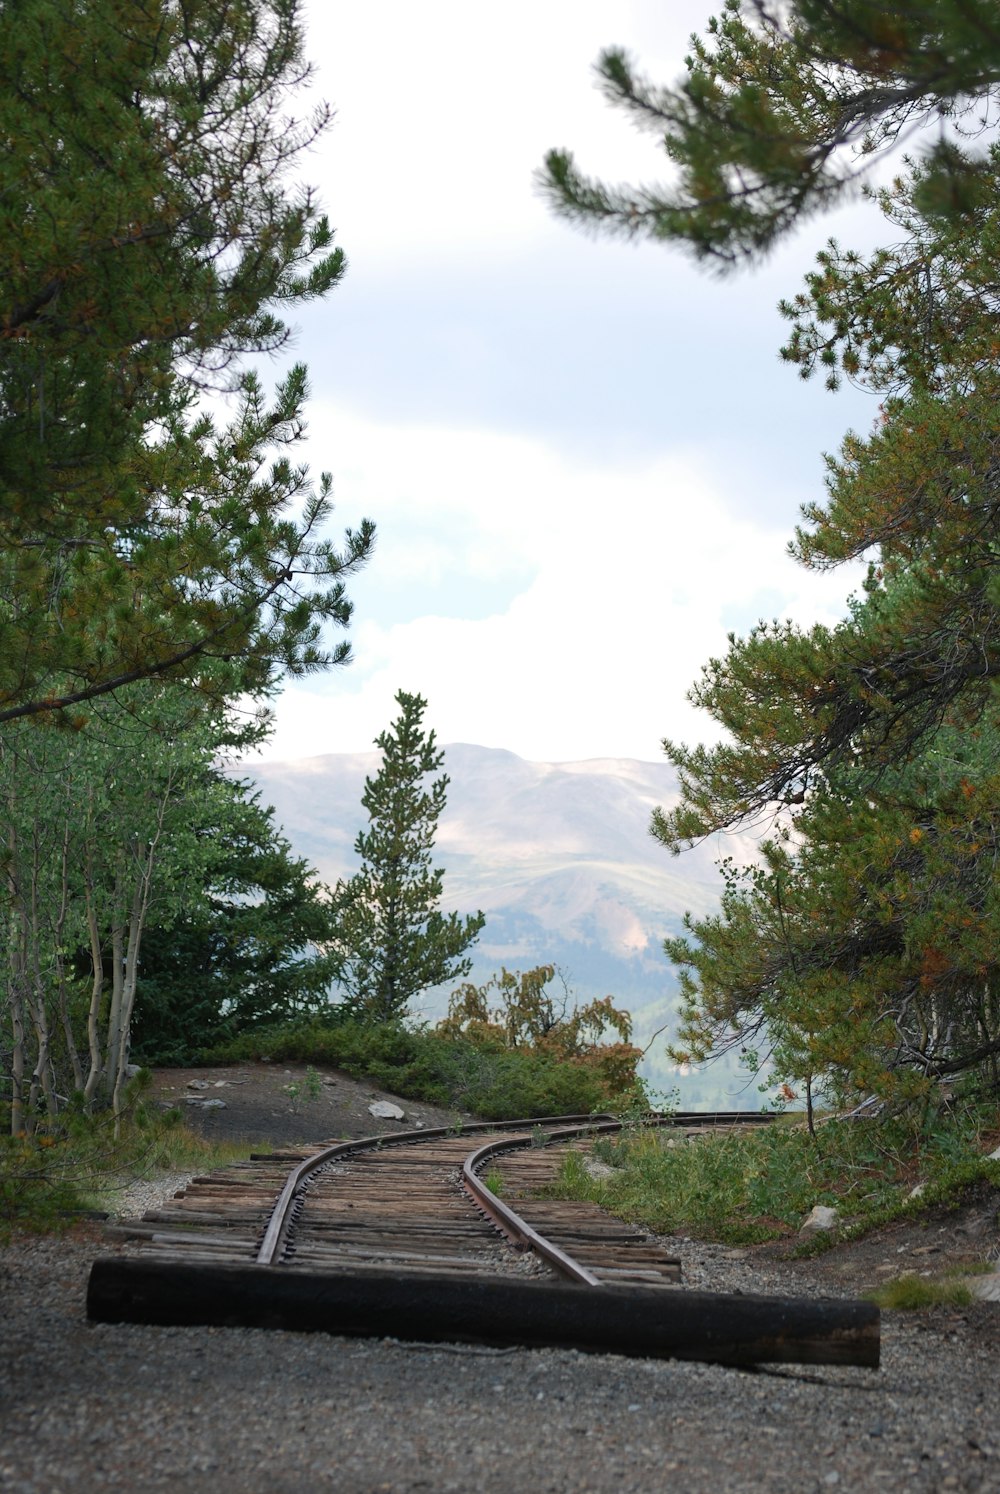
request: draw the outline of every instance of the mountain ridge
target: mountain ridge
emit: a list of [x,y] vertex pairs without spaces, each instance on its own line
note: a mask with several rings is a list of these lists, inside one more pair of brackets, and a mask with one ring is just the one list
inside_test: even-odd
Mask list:
[[[673,766],[634,759],[599,758],[567,763],[534,763],[508,750],[454,742],[444,746],[448,794],[435,842],[434,864],[444,868],[443,909],[466,914],[482,909],[487,922],[474,951],[471,978],[481,982],[501,967],[525,969],[544,962],[562,969],[579,1000],[610,994],[633,1013],[639,1043],[674,1017],[677,995],[677,978],[661,947],[664,937],[681,931],[685,910],[702,917],[718,908],[721,880],[715,864],[723,849],[706,843],[673,857],[648,832],[652,810],[678,802],[679,790]],[[367,820],[361,802],[365,777],[377,773],[381,753],[322,754],[288,761],[241,762],[232,771],[251,780],[274,810],[297,854],[306,856],[330,885],[358,868],[353,842]],[[417,1016],[438,1017],[446,1007],[447,991],[428,992],[415,1004]],[[723,852],[739,861],[751,860],[754,844],[748,836],[727,836]],[[658,1083],[673,1079],[665,1061],[649,1060]]]

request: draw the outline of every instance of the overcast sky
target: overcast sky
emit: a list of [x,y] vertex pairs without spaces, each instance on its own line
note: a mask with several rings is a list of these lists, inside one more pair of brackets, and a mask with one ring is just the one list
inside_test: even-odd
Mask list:
[[665,157],[600,98],[591,67],[603,45],[625,44],[658,81],[678,76],[688,36],[715,8],[698,0],[512,0],[501,9],[455,0],[375,0],[351,6],[314,1],[308,12],[308,51],[316,66],[316,91],[337,109],[335,125],[302,172],[318,189],[350,262],[345,282],[321,305],[301,309],[294,353],[310,366],[308,463],[334,475],[337,531],[370,515],[380,534],[368,572],[353,583],[352,665],[284,689],[270,759],[366,749],[393,717],[398,688],[425,695],[439,739],[503,747],[534,760],[660,756],[660,738],[709,739],[713,725],[684,701],[703,663],[762,616],[835,621],[857,577],[811,577],[784,556],[800,504],[822,493],[822,450],[834,450],[848,425],[866,430],[876,410],[854,390],[833,397],[780,364],[779,295],[791,293],[831,232],[854,242],[873,231],[854,214],[812,221],[764,268],[721,282],[674,250],[594,240],[554,220],[534,190],[531,176],[550,146],[570,146],[584,167],[612,178],[652,180],[665,175]]

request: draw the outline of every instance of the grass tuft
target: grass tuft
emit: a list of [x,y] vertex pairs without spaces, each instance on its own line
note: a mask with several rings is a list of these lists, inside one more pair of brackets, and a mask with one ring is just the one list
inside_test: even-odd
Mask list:
[[883,1309],[898,1310],[922,1310],[937,1306],[965,1307],[973,1301],[973,1295],[968,1284],[958,1274],[939,1278],[927,1278],[911,1273],[907,1273],[866,1294],[867,1298]]
[[[815,1254],[906,1215],[958,1203],[972,1184],[1000,1184],[1000,1165],[982,1155],[982,1135],[997,1124],[996,1108],[986,1112],[970,1107],[946,1117],[935,1132],[908,1133],[902,1123],[879,1120],[830,1121],[813,1140],[803,1126],[784,1125],[682,1139],[670,1130],[638,1130],[594,1143],[594,1155],[615,1168],[611,1177],[594,1179],[571,1153],[553,1190],[558,1196],[595,1201],[622,1217],[664,1233],[681,1233],[743,1245],[794,1235],[815,1203],[838,1208],[845,1223],[834,1237],[821,1233],[797,1247],[796,1253]],[[926,1183],[919,1199],[909,1198],[916,1175]]]
[[137,1098],[128,1108],[116,1140],[112,1116],[68,1116],[58,1133],[0,1138],[0,1244],[15,1232],[62,1233],[80,1219],[95,1211],[112,1211],[122,1189],[139,1179],[165,1172],[204,1171],[246,1158],[252,1150],[266,1150],[262,1145],[210,1142],[186,1128],[178,1111],[151,1114]]

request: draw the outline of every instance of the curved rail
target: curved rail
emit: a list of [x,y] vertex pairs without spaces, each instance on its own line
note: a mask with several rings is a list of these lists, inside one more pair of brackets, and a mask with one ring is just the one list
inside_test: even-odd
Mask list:
[[[552,1347],[741,1364],[775,1362],[879,1365],[879,1314],[870,1303],[662,1291],[678,1282],[680,1262],[640,1232],[609,1229],[603,1218],[580,1217],[588,1206],[525,1202],[523,1219],[481,1182],[476,1173],[492,1156],[531,1147],[538,1121],[470,1124],[468,1132],[495,1132],[469,1152],[451,1126],[379,1136],[328,1146],[281,1174],[291,1159],[276,1156],[266,1168],[247,1165],[247,1184],[223,1170],[199,1180],[189,1210],[150,1211],[130,1238],[148,1239],[151,1249],[135,1258],[115,1256],[94,1261],[88,1285],[87,1314],[95,1321],[271,1327],[412,1340]],[[362,1187],[346,1198],[339,1181],[329,1194],[322,1188],[298,1218],[310,1176],[336,1158],[426,1140],[436,1142],[422,1158],[376,1158],[356,1170]],[[487,1220],[522,1245],[529,1246],[571,1282],[526,1281],[496,1272],[496,1252]],[[549,1119],[543,1145],[622,1128],[611,1117]],[[709,1130],[714,1126],[767,1119],[733,1112],[708,1116],[689,1113],[658,1119],[657,1124]],[[471,1219],[454,1191],[455,1168],[486,1218]],[[544,1182],[552,1167],[540,1157],[514,1170],[525,1182]],[[574,1283],[605,1286],[603,1292],[580,1292]],[[280,1258],[283,1269],[260,1271]],[[297,1231],[285,1241],[292,1217]]]
[[[525,1146],[524,1139],[517,1138],[487,1145],[470,1154],[463,1164],[463,1183],[467,1191],[502,1232],[515,1243],[532,1250],[545,1259],[563,1276],[587,1285],[597,1286],[602,1284],[590,1270],[537,1232],[478,1177],[478,1169],[490,1158],[502,1152]],[[551,1134],[546,1138],[546,1144],[582,1134],[585,1127]],[[602,1131],[619,1128],[620,1122],[601,1126]]]
[[[256,1265],[273,1266],[279,1262],[287,1246],[290,1230],[311,1177],[332,1162],[375,1148],[412,1144],[456,1134],[510,1130],[518,1132],[513,1138],[490,1143],[472,1153],[463,1163],[463,1186],[500,1232],[518,1246],[533,1250],[567,1279],[594,1286],[603,1284],[591,1271],[533,1228],[484,1184],[477,1172],[491,1156],[529,1146],[540,1127],[556,1126],[544,1135],[545,1146],[588,1134],[618,1132],[628,1123],[607,1114],[539,1118],[504,1122],[475,1122],[457,1127],[438,1127],[363,1138],[332,1145],[297,1164],[288,1175],[266,1227],[256,1257]],[[678,1112],[650,1118],[643,1123],[659,1127],[759,1123],[772,1118],[760,1112]]]
[[595,1116],[552,1117],[502,1122],[477,1122],[448,1127],[427,1128],[367,1137],[332,1145],[298,1163],[290,1172],[277,1199],[257,1252],[256,1265],[273,1266],[280,1260],[295,1211],[309,1176],[330,1163],[366,1150],[393,1145],[415,1144],[427,1140],[458,1134],[516,1129],[522,1133],[526,1130],[555,1123],[577,1123],[579,1129],[601,1122],[617,1125],[610,1116]]

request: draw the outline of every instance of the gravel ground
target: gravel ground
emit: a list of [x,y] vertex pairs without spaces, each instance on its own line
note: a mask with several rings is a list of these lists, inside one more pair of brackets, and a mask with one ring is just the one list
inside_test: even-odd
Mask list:
[[[438,1346],[243,1329],[163,1328],[88,1323],[85,1314],[86,1282],[95,1256],[131,1251],[88,1224],[62,1239],[17,1239],[0,1253],[0,1490],[36,1494],[121,1490],[209,1491],[213,1494],[297,1494],[328,1489],[345,1494],[479,1494],[661,1494],[825,1494],[825,1490],[1000,1491],[1000,1444],[996,1384],[1000,1302],[913,1314],[883,1313],[881,1369],[776,1366],[751,1372],[698,1364],[540,1351]],[[1000,1254],[996,1190],[984,1190],[957,1213],[930,1213],[809,1261],[790,1259],[784,1246],[742,1250],[671,1238],[691,1288],[786,1295],[852,1295],[904,1268],[927,1271]],[[289,1076],[242,1072],[229,1108],[208,1123],[258,1129]],[[120,1214],[139,1215],[188,1181],[175,1175],[136,1183],[118,1197]],[[368,1130],[370,1092],[340,1087],[332,1108],[342,1135]],[[161,1081],[171,1099],[186,1087],[186,1073]],[[299,1128],[302,1118],[281,1113],[284,1132]],[[325,1106],[316,1133],[335,1131]]]
[[[800,1494],[831,1490],[1000,1490],[1000,1439],[996,1418],[997,1305],[884,1318],[881,1370],[776,1367],[756,1372],[564,1352],[452,1348],[250,1330],[169,1329],[87,1323],[84,1310],[85,1281],[94,1256],[110,1252],[97,1227],[86,1227],[63,1239],[17,1240],[0,1253],[2,1320],[0,1489],[32,1494],[115,1489],[256,1493],[330,1488],[348,1494],[415,1494],[419,1491],[537,1491],[541,1494],[624,1494],[669,1489],[677,1494]],[[681,1240],[689,1282],[719,1289],[805,1293],[810,1262],[795,1265]]]

